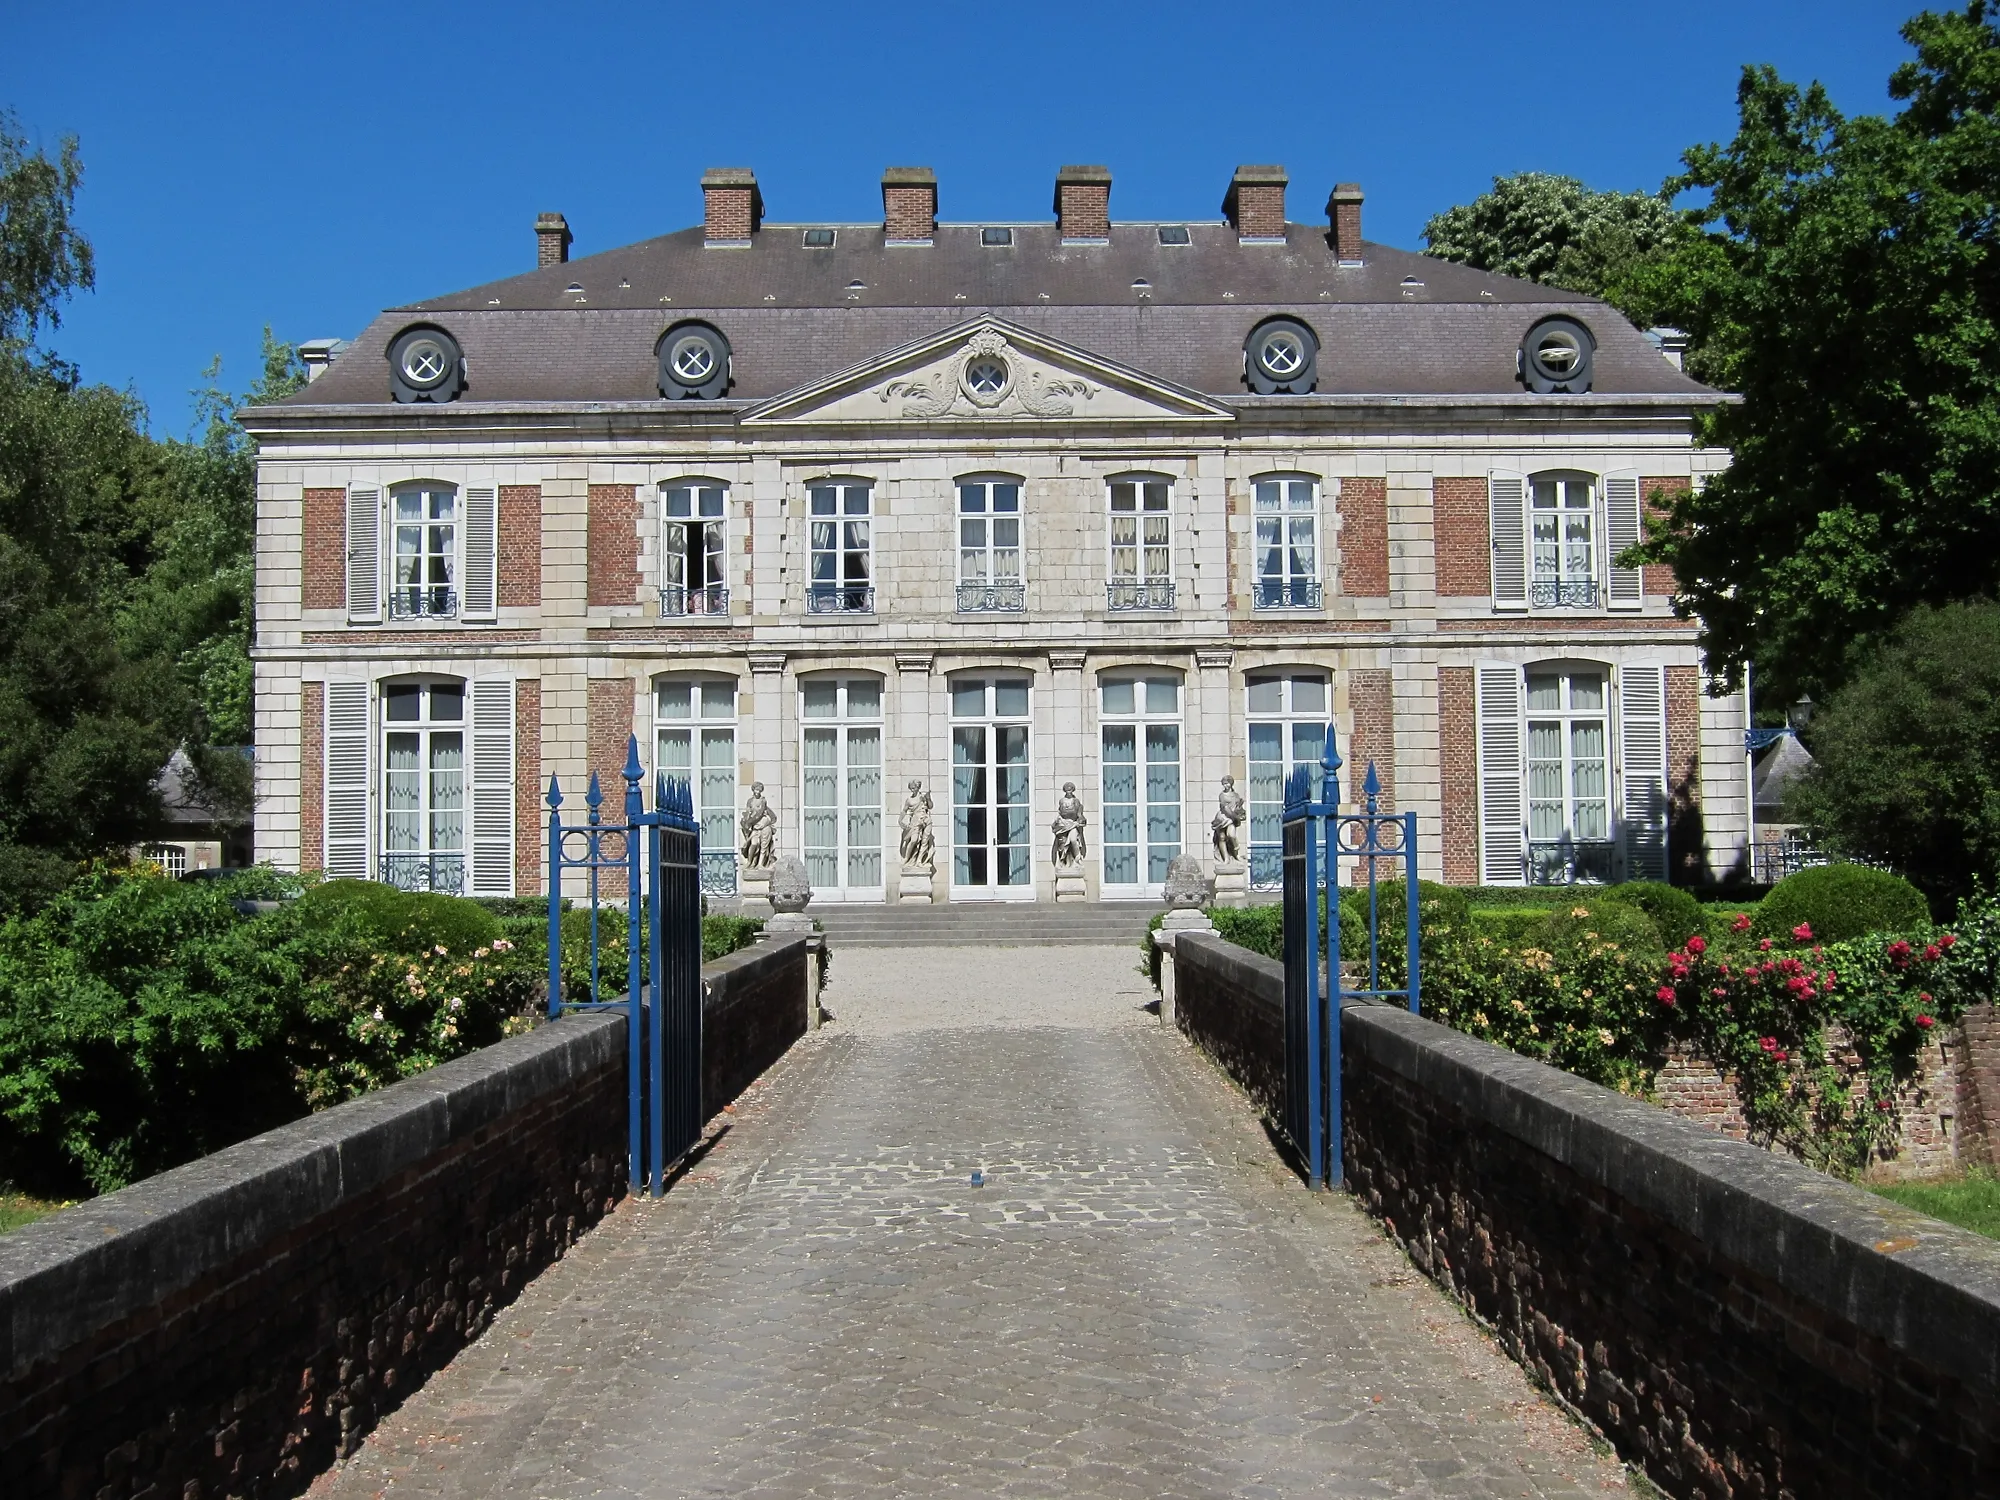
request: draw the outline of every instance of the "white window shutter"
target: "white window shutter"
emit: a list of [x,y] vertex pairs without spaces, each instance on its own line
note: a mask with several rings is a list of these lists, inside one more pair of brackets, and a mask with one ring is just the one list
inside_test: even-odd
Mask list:
[[1613,610],[1637,610],[1642,604],[1643,577],[1641,569],[1618,567],[1615,559],[1643,540],[1639,476],[1633,471],[1606,474],[1602,479],[1605,513],[1607,607]]
[[1663,664],[1628,664],[1619,668],[1620,750],[1622,785],[1621,814],[1626,879],[1665,881],[1668,877],[1668,803],[1664,676]]
[[497,612],[497,572],[498,520],[497,490],[492,487],[469,487],[465,492],[461,605],[461,619],[474,621],[495,619]]
[[1502,611],[1525,611],[1528,603],[1528,554],[1525,511],[1526,503],[1526,480],[1522,474],[1500,471],[1489,473],[1489,526],[1491,546],[1491,585],[1494,610]]
[[1526,841],[1523,750],[1524,685],[1521,667],[1506,663],[1480,663],[1476,668],[1478,774],[1481,882],[1492,885],[1521,885],[1526,880]]
[[332,681],[325,683],[324,868],[328,877],[369,879],[371,703],[370,685],[364,681]]
[[514,851],[515,685],[512,679],[481,679],[471,683],[472,753],[471,887],[473,896],[511,896],[514,892]]
[[348,491],[346,518],[346,593],[348,619],[355,623],[375,623],[381,620],[381,580],[380,493],[377,488],[356,488]]

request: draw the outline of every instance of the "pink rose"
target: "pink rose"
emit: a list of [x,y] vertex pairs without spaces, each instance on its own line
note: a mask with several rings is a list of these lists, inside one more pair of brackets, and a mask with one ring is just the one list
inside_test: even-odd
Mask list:
[[1687,951],[1692,954],[1699,955],[1705,952],[1707,945],[1704,938],[1699,935],[1689,937],[1685,945]]

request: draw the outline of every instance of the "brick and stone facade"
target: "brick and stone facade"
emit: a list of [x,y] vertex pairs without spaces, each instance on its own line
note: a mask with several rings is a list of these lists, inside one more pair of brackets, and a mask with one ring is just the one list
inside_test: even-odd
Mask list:
[[[371,852],[384,836],[386,766],[413,749],[382,716],[388,685],[458,680],[493,713],[512,695],[514,800],[510,892],[539,890],[541,794],[552,774],[575,796],[597,770],[611,798],[633,734],[646,767],[698,772],[718,899],[735,883],[732,827],[755,781],[776,813],[778,852],[816,859],[821,901],[923,899],[896,879],[896,815],[909,780],[931,792],[939,856],[927,899],[1057,899],[1050,826],[1065,782],[1084,802],[1090,854],[1065,896],[1148,898],[1168,853],[1203,855],[1221,776],[1252,798],[1251,841],[1270,842],[1275,793],[1302,718],[1329,725],[1356,784],[1372,759],[1398,807],[1417,813],[1423,874],[1462,883],[1482,879],[1481,673],[1583,672],[1600,682],[1613,821],[1627,818],[1625,749],[1659,735],[1675,879],[1725,878],[1739,861],[1749,815],[1740,700],[1703,695],[1695,625],[1673,616],[1665,575],[1646,569],[1639,598],[1512,606],[1495,596],[1495,477],[1567,474],[1590,486],[1593,584],[1605,578],[1607,479],[1635,474],[1651,504],[1723,463],[1694,439],[1706,393],[1601,304],[1358,241],[1359,191],[1335,193],[1333,228],[1287,222],[1283,170],[1245,167],[1231,183],[1227,222],[1127,225],[1109,219],[1109,171],[1075,166],[1058,175],[1055,222],[987,230],[940,221],[929,169],[885,172],[880,225],[766,225],[754,173],[710,172],[702,226],[384,315],[305,392],[247,416],[260,441],[258,700],[259,850],[306,868],[323,862],[331,807],[365,797]],[[450,610],[349,610],[347,541],[376,521],[385,600],[398,539],[395,497],[422,488],[453,514]],[[1598,338],[1599,385],[1586,397],[1532,397],[1514,379],[1514,345],[1538,317],[1582,316]],[[380,356],[398,331],[422,321],[462,345],[472,383],[450,403],[393,402]],[[1314,392],[1265,397],[1245,387],[1246,339],[1276,316],[1305,329],[1320,359]],[[689,326],[713,329],[727,381],[718,398],[673,385],[664,344]],[[976,816],[954,802],[959,755],[983,754],[988,793]],[[1288,484],[1283,541],[1255,496],[1273,478]],[[363,687],[360,739],[342,739],[332,709]],[[1252,685],[1276,681],[1279,708],[1252,707]],[[448,726],[414,752],[450,760]],[[986,827],[977,859],[952,833]]]

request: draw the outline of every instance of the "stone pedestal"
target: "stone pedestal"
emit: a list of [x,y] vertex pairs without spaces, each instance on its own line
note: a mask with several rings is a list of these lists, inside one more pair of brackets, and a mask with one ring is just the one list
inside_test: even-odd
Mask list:
[[898,904],[932,904],[935,899],[935,868],[928,866],[904,866],[901,872],[896,897]]
[[1055,900],[1059,903],[1085,902],[1088,898],[1086,877],[1078,870],[1058,870],[1055,880]]
[[749,917],[769,916],[773,910],[770,900],[771,868],[746,866],[739,873],[739,913]]
[[1246,866],[1239,860],[1217,862],[1213,885],[1213,904],[1217,906],[1239,908],[1249,905],[1249,889]]
[[1211,921],[1198,909],[1176,908],[1168,912],[1161,926],[1154,934],[1154,941],[1160,952],[1160,1018],[1163,1026],[1177,1028],[1175,973],[1176,943],[1179,935],[1186,932],[1214,933],[1215,929]]

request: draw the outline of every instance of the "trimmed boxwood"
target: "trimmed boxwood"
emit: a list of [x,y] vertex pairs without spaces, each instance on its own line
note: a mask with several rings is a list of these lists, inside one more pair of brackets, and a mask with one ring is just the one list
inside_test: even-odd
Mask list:
[[1652,919],[1661,939],[1671,947],[1677,947],[1690,936],[1698,934],[1706,935],[1705,918],[1701,906],[1688,892],[1662,882],[1650,881],[1634,881],[1605,887],[1596,899],[1632,905],[1643,911]]
[[1760,904],[1752,923],[1755,936],[1788,940],[1799,925],[1808,925],[1816,942],[1838,942],[1873,933],[1920,929],[1928,924],[1930,915],[1926,899],[1910,882],[1888,871],[1853,864],[1837,863],[1803,869],[1780,882]]
[[1627,954],[1646,961],[1663,961],[1667,949],[1658,927],[1647,913],[1634,903],[1607,900],[1599,893],[1590,900],[1558,907],[1545,918],[1538,931],[1536,945],[1555,956],[1559,962],[1567,962],[1593,946],[1611,942]]

